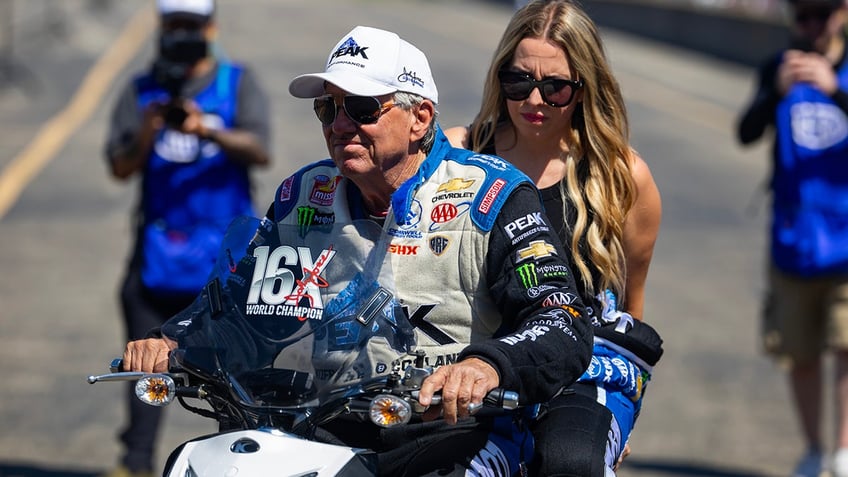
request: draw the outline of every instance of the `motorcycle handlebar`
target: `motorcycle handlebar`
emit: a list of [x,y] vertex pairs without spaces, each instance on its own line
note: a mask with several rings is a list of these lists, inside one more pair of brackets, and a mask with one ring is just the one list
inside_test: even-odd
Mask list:
[[[519,396],[517,392],[506,390],[502,388],[496,388],[487,393],[482,404],[470,404],[472,412],[483,406],[503,409],[508,410],[513,410],[517,408],[519,404]],[[114,358],[110,364],[110,372],[125,375],[121,378],[125,380],[129,377],[135,377],[144,373],[122,373],[123,363],[123,358]],[[187,387],[178,387],[176,394],[187,397],[198,397],[200,390],[197,386],[189,386]],[[431,405],[438,405],[441,401],[441,396],[437,394],[432,397]],[[418,400],[418,390],[411,393],[414,399]],[[88,381],[93,382],[91,379],[96,377],[90,377]]]
[[[519,396],[516,392],[506,390],[502,388],[495,388],[488,393],[484,398],[483,402],[479,404],[471,403],[469,406],[472,412],[484,406],[488,407],[499,408],[507,410],[515,410],[518,406]],[[431,400],[431,405],[439,405],[441,402],[441,395],[435,393]],[[411,394],[413,398],[417,400],[419,396],[419,391],[413,391]]]

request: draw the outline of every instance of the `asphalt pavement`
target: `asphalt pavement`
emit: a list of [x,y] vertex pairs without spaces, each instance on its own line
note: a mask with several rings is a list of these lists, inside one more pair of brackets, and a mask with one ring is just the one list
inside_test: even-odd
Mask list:
[[[138,183],[110,180],[101,156],[111,105],[128,75],[150,62],[154,34],[143,14],[152,4],[145,0],[64,0],[44,9],[52,0],[7,1],[1,6],[30,9],[28,18],[16,20],[12,47],[0,42],[0,178],[1,189],[20,191],[9,200],[0,225],[0,476],[92,476],[114,464],[120,452],[114,436],[124,420],[122,385],[85,383],[86,375],[105,372],[110,359],[122,350],[123,339],[116,293],[129,244],[130,216]],[[774,477],[788,475],[802,448],[781,372],[761,355],[756,341],[765,244],[766,201],[760,189],[767,172],[767,145],[743,151],[733,140],[733,122],[754,86],[752,69],[609,30],[603,30],[606,46],[628,102],[633,142],[652,169],[664,200],[664,219],[651,270],[645,317],[663,333],[667,352],[656,369],[621,477],[654,476]],[[439,120],[445,126],[468,124],[479,104],[483,74],[511,10],[506,2],[431,0],[311,0],[219,0],[220,51],[253,66],[270,99],[273,115],[273,167],[255,175],[259,210],[263,210],[280,180],[303,164],[327,156],[310,103],[288,96],[287,84],[296,74],[321,70],[330,46],[357,23],[394,30],[428,53],[440,91]],[[160,462],[181,441],[213,429],[212,423],[175,408],[169,410],[158,449]],[[121,45],[127,62],[102,59]],[[91,80],[90,72],[96,69],[102,82]]]

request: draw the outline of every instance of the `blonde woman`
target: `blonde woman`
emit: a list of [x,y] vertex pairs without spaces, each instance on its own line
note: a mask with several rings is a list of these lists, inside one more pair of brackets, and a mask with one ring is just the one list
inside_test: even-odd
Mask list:
[[[586,303],[592,303],[596,340],[592,364],[579,382],[545,406],[535,428],[537,443],[533,475],[578,475],[590,477],[614,475],[640,408],[643,387],[662,352],[661,339],[651,327],[642,322],[645,283],[661,221],[661,198],[648,166],[630,146],[628,122],[621,92],[608,64],[595,24],[577,4],[568,0],[532,1],[514,14],[497,48],[485,81],[481,108],[470,127],[451,128],[445,133],[455,145],[500,156],[522,169],[539,187],[550,224],[572,256],[578,290]],[[614,363],[626,362],[626,374]],[[614,373],[605,380],[604,373]]]

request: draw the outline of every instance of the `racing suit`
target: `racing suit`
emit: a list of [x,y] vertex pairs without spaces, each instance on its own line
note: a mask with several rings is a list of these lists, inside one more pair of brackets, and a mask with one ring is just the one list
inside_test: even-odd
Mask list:
[[[528,177],[498,157],[452,148],[438,129],[435,144],[418,171],[395,192],[382,230],[391,237],[388,248],[397,282],[397,292],[415,332],[418,348],[426,353],[426,363],[433,366],[453,363],[472,356],[490,363],[500,375],[500,387],[518,392],[523,405],[547,401],[560,389],[576,380],[588,367],[592,346],[592,329],[560,243],[550,229],[537,191]],[[512,475],[531,457],[532,436],[515,416],[471,417],[452,427],[441,422],[413,422],[399,431],[357,424],[355,432],[331,427],[346,445],[371,448],[381,453],[380,474],[400,475],[405,468],[415,468],[415,475],[444,471],[445,461],[456,475],[464,475],[467,468],[499,475]],[[311,228],[369,218],[358,187],[342,176],[330,159],[308,165],[282,182],[266,217],[280,224],[298,225],[305,233]],[[180,340],[192,340],[192,325],[178,316],[162,329],[165,335]],[[252,346],[230,346],[229,350],[250,354]],[[377,365],[389,370],[391,363],[377,360]],[[327,373],[320,372],[320,363],[316,365],[316,380]],[[246,363],[258,357],[244,356]]]

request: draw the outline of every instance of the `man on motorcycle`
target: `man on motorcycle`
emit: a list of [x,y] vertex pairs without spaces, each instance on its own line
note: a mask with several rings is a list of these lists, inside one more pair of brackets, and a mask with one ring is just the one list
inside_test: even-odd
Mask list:
[[[578,378],[588,366],[592,347],[592,332],[565,256],[565,250],[550,229],[533,181],[500,158],[451,147],[436,122],[438,94],[427,59],[421,51],[391,32],[359,26],[343,37],[330,52],[324,72],[297,76],[288,87],[295,97],[314,98],[314,110],[320,121],[331,158],[310,164],[283,181],[265,217],[278,223],[296,225],[303,229],[364,219],[375,220],[391,238],[388,249],[393,265],[397,291],[415,329],[416,349],[425,353],[425,362],[439,367],[421,386],[419,402],[427,407],[436,393],[441,393],[441,405],[431,407],[423,422],[412,421],[400,431],[362,424],[330,428],[343,443],[380,452],[380,475],[516,475],[531,455],[532,437],[515,416],[485,417],[471,413],[490,390],[498,387],[519,392],[522,404],[541,403]],[[125,369],[146,372],[167,370],[168,351],[193,340],[191,321],[203,319],[200,314],[181,314],[162,328],[162,336],[128,343],[124,353]],[[227,350],[249,355],[255,347],[247,343]]]

